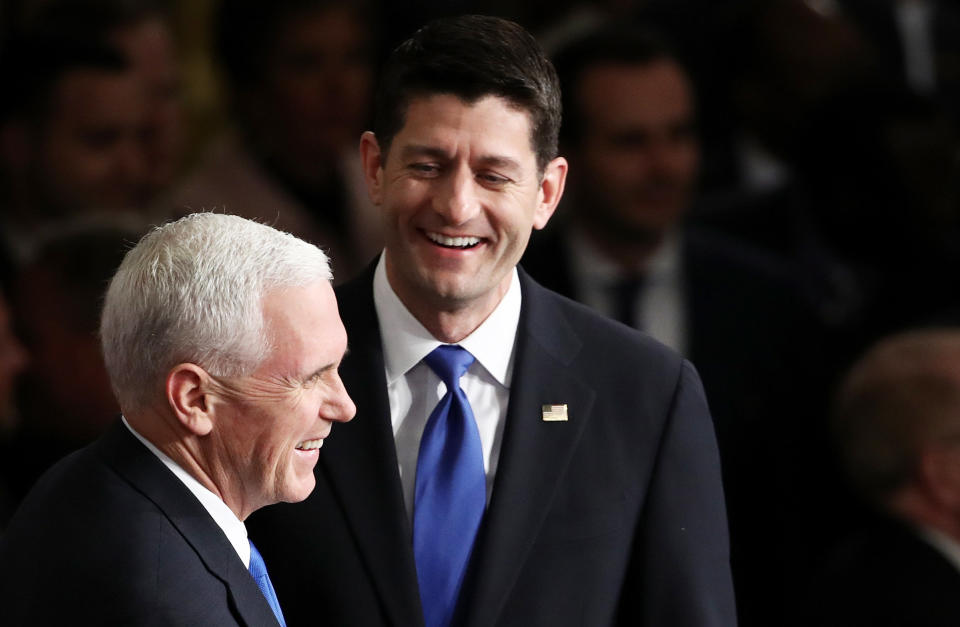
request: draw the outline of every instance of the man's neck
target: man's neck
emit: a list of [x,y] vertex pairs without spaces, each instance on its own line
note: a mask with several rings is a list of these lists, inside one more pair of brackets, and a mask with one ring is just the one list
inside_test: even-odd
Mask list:
[[513,271],[507,274],[496,288],[475,298],[456,300],[432,293],[426,288],[413,293],[405,289],[396,289],[400,282],[393,277],[388,258],[386,268],[387,279],[390,287],[407,310],[439,341],[450,344],[459,342],[475,331],[490,315],[498,306],[509,289],[513,276]]
[[132,428],[205,488],[221,499],[230,509],[239,520],[245,520],[256,508],[245,507],[229,494],[222,486],[229,486],[230,479],[221,469],[210,464],[204,452],[200,438],[186,431],[175,418],[155,409],[149,409],[142,412],[124,413],[124,417]]
[[653,232],[627,237],[613,235],[607,229],[586,221],[576,221],[575,225],[595,250],[627,274],[645,271],[654,255],[659,251],[666,238],[666,232]]
[[416,319],[439,341],[450,344],[459,342],[475,331],[490,315],[494,311],[506,292],[506,288],[502,287],[493,294],[488,295],[481,301],[475,301],[459,306],[443,302],[425,303],[415,299],[405,299],[398,294],[402,302]]

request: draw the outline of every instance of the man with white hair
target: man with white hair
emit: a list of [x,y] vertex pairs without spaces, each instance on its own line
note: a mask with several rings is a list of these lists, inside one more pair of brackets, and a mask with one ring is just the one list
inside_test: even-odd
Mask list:
[[0,605],[5,625],[87,624],[242,625],[284,624],[281,607],[258,552],[248,540],[244,521],[251,512],[271,503],[302,501],[313,489],[317,454],[333,423],[349,421],[356,411],[339,378],[338,367],[346,349],[346,335],[339,316],[326,255],[314,246],[266,226],[237,217],[206,213],[192,215],[151,231],[126,255],[107,292],[101,324],[104,358],[124,416],[103,438],[59,462],[34,487],[0,540]]

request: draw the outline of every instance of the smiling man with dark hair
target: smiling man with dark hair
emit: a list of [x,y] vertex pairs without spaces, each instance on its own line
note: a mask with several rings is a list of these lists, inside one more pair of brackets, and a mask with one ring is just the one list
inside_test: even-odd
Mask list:
[[341,370],[348,389],[360,390],[357,421],[340,429],[317,466],[317,491],[305,502],[256,516],[250,528],[285,592],[290,623],[310,624],[320,607],[329,624],[426,626],[571,625],[729,626],[735,624],[719,464],[710,417],[697,374],[689,363],[653,340],[542,288],[516,266],[533,230],[546,226],[563,192],[568,163],[556,154],[561,102],[556,74],[533,38],[517,24],[492,17],[466,16],[431,22],[394,51],[385,69],[377,104],[376,132],[362,135],[361,156],[370,197],[382,213],[386,245],[377,263],[338,292],[352,348]]

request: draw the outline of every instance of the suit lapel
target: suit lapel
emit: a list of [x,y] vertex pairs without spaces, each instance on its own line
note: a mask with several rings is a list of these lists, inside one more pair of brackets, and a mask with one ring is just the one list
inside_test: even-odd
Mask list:
[[337,426],[337,434],[325,446],[318,467],[329,481],[345,513],[364,561],[367,565],[375,586],[394,625],[422,625],[422,619],[409,523],[405,511],[385,384],[385,373],[379,328],[374,307],[372,281],[374,264],[362,278],[337,289],[342,317],[347,329],[350,352],[340,368],[340,374],[357,407],[356,417],[351,422]]
[[[495,624],[511,589],[538,534],[557,488],[590,415],[596,393],[578,379],[570,364],[580,349],[581,341],[565,319],[548,302],[551,296],[521,271],[523,302],[503,445],[490,505],[471,565],[470,585],[461,604],[463,623],[469,626],[486,626]],[[569,420],[565,422],[549,422],[542,419],[543,404],[568,404]]]
[[224,582],[237,614],[249,625],[258,626],[276,624],[276,619],[261,592],[224,534],[200,503],[174,475],[119,422],[98,442],[99,454],[124,478],[162,511],[200,558],[211,574]]

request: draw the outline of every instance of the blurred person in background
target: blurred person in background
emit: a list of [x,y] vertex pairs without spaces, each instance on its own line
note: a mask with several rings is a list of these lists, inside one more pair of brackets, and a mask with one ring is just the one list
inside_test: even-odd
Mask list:
[[0,446],[0,475],[7,485],[12,502],[18,502],[47,468],[64,455],[93,441],[114,420],[119,409],[110,386],[97,334],[103,293],[109,280],[119,265],[126,251],[144,230],[123,229],[94,222],[72,232],[59,234],[42,244],[35,258],[20,270],[12,293],[16,323],[31,356],[30,364],[22,376],[17,392],[18,424]]
[[960,329],[943,327],[908,331],[881,340],[857,361],[841,385],[833,413],[832,425],[844,476],[856,494],[875,509],[875,518],[866,518],[845,542],[839,544],[814,582],[800,624],[821,627],[946,627],[960,624],[960,482]]
[[876,338],[913,324],[957,299],[958,287],[940,269],[956,266],[960,225],[960,136],[955,109],[908,87],[900,74],[882,55],[851,12],[843,12],[841,2],[809,2],[802,0],[742,0],[726,28],[718,34],[727,66],[727,152],[714,148],[713,159],[737,166],[726,184],[714,180],[694,220],[789,257],[801,271],[806,297],[831,333],[836,355],[830,360],[834,378]]
[[836,0],[839,12],[855,23],[876,51],[882,62],[914,92],[941,100],[956,112],[960,105],[960,6],[948,0]]
[[41,32],[67,40],[95,42],[119,52],[140,80],[146,106],[146,114],[141,131],[144,165],[143,185],[138,199],[145,204],[168,187],[180,171],[185,139],[184,108],[177,54],[177,44],[172,31],[168,3],[157,0],[52,0],[41,4],[24,18],[26,32]]
[[365,193],[357,156],[358,137],[369,120],[375,62],[376,35],[367,6],[336,0],[284,0],[268,3],[257,0],[221,1],[215,15],[215,48],[225,81],[228,103],[236,131],[215,141],[198,165],[174,191],[168,203],[183,212],[215,208],[263,220],[329,249],[337,267],[338,279],[345,279],[380,250],[379,220]]
[[147,112],[141,82],[121,53],[95,42],[76,42],[37,36],[27,41],[16,41],[3,54],[3,81],[7,88],[0,123],[0,165],[2,169],[3,239],[10,255],[18,265],[30,259],[35,245],[65,220],[96,212],[126,213],[136,210],[147,172],[141,139]]

